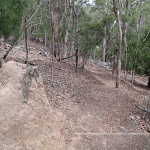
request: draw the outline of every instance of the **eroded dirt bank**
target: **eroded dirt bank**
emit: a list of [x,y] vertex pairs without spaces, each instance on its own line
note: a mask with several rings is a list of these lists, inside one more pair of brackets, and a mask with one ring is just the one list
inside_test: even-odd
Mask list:
[[36,83],[33,79],[31,85],[28,102],[27,104],[23,104],[22,99],[22,83],[21,85],[22,78],[26,71],[26,66],[12,61],[11,61],[4,64],[0,71],[0,150],[56,150],[60,149],[62,150],[66,149],[66,146],[64,137],[60,131],[64,124],[65,116],[60,112],[55,112],[49,104],[45,92],[41,75]]

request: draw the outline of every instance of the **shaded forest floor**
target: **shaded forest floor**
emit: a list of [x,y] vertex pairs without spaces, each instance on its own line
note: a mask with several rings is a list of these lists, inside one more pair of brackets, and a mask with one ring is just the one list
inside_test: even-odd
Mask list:
[[[66,142],[68,145],[68,150],[125,150],[136,149],[140,150],[144,149],[149,150],[150,144],[150,135],[147,131],[147,125],[150,119],[150,114],[147,114],[141,108],[145,108],[149,99],[150,90],[146,88],[147,78],[145,77],[135,76],[136,83],[131,89],[131,85],[130,81],[132,76],[128,75],[128,79],[126,83],[124,81],[122,72],[121,88],[116,90],[115,85],[115,76],[112,78],[111,71],[107,70],[96,64],[90,61],[86,65],[84,71],[79,70],[78,74],[75,73],[75,66],[74,59],[70,59],[60,62],[56,60],[54,62],[53,76],[54,82],[53,81],[54,87],[52,87],[51,58],[44,56],[44,54],[41,46],[33,43],[31,43],[30,47],[30,52],[32,52],[29,57],[29,61],[34,65],[37,65],[40,72],[43,78],[44,85],[48,100],[55,111],[60,110],[66,117],[66,125],[61,129],[61,133],[65,136]],[[18,49],[21,47],[15,47],[6,60],[15,60],[21,62],[25,61],[25,52]],[[0,51],[1,56],[2,55],[3,51]],[[146,114],[145,119],[142,118]],[[140,107],[138,109],[136,106]]]

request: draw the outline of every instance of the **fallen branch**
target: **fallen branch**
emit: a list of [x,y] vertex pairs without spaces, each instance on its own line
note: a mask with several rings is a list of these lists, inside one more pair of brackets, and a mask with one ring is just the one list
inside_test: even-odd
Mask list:
[[121,126],[119,128],[125,131],[127,131],[129,130]]
[[136,107],[146,112],[149,112],[150,114],[150,108],[147,109],[139,107],[140,106],[135,105]]
[[13,46],[15,45],[19,38],[22,34],[22,30],[19,35],[18,33],[18,35],[13,41],[11,44],[11,45],[8,50],[3,57],[3,59],[7,59],[6,58],[11,50],[12,50]]
[[138,125],[138,123],[133,115],[132,117],[131,115],[131,120],[136,124]]
[[58,61],[68,59],[75,56],[75,54],[61,59],[56,60]]

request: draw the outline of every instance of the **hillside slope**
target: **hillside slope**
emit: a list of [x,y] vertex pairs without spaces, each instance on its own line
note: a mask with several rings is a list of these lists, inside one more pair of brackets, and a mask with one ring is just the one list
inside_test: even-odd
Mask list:
[[[115,77],[111,77],[111,72],[100,67],[100,66],[89,61],[86,65],[84,72],[80,71],[77,75],[74,71],[75,66],[74,59],[67,60],[62,62],[54,61],[53,76],[53,81],[54,87],[52,87],[52,77],[51,68],[52,64],[51,57],[47,57],[42,53],[38,55],[41,51],[41,46],[37,45],[33,43],[30,50],[31,53],[29,58],[31,65],[37,65],[40,72],[42,76],[45,87],[46,94],[51,106],[56,112],[59,111],[66,116],[65,121],[65,126],[61,128],[61,134],[64,135],[67,146],[66,150],[99,150],[103,149],[110,150],[114,149],[115,150],[139,149],[140,150],[144,149],[148,150],[150,146],[149,132],[147,134],[147,124],[142,118],[144,111],[136,107],[136,105],[146,108],[147,102],[149,98],[149,89],[143,88],[147,83],[146,78],[137,76],[136,80],[142,87],[135,85],[132,89],[129,81],[125,84],[123,80],[123,76],[122,74],[121,88],[116,90],[115,85]],[[15,48],[9,56],[7,60],[14,60],[18,61],[23,62],[25,58],[25,53],[17,48]],[[150,115],[147,115],[145,119],[149,121]],[[128,74],[128,80],[130,80],[130,76]]]

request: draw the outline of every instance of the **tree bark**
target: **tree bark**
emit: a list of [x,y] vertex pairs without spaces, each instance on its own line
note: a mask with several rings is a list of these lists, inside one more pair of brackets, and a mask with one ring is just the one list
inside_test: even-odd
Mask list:
[[52,32],[54,39],[54,55],[57,59],[58,58],[60,57],[60,53],[58,51],[58,46],[57,48],[58,43],[57,45],[58,40],[57,35],[58,26],[59,22],[57,21],[59,21],[58,17],[59,19],[60,9],[59,11],[59,6],[57,2],[54,2],[52,6],[52,12],[53,16],[52,14],[52,19],[53,25],[52,23],[53,33]]
[[78,36],[78,15],[76,13],[76,72],[78,72],[78,65],[79,53],[79,49]]
[[75,28],[76,38],[76,70],[75,68],[76,74],[78,72],[78,68],[79,54],[79,42],[78,39],[79,41],[78,32],[78,20],[80,12],[81,12],[82,4],[80,4],[80,7],[75,9],[75,3],[74,6],[74,12],[76,20]]
[[52,83],[52,87],[54,87],[53,75],[54,65],[54,55],[55,51],[55,47],[54,43],[55,45],[54,39],[55,41],[54,36],[54,28],[53,15],[53,11],[51,12],[51,16],[52,30],[52,56],[51,69],[51,77]]
[[119,10],[117,7],[116,1],[114,0],[113,1],[113,7],[115,15],[117,20],[118,26],[118,44],[119,42],[118,47],[118,58],[117,71],[116,84],[116,88],[119,88],[120,86],[120,79],[121,65],[121,61],[122,47],[122,28],[121,21],[120,17]]
[[87,62],[88,58],[88,51],[87,50],[81,55],[83,56],[81,68],[83,72],[84,68],[84,67]]
[[[103,48],[103,50],[102,61],[105,62],[106,61],[105,57],[106,51],[106,25],[104,28],[104,36],[102,44]],[[107,0],[104,0],[103,13],[103,18],[107,17],[106,16],[107,11],[106,7],[107,3]]]
[[47,30],[45,28],[45,51],[47,48]]
[[67,37],[68,35],[67,30],[64,30],[64,39],[63,44],[62,57],[63,58],[67,56]]
[[24,31],[25,29],[25,41],[26,55],[26,61],[25,62],[27,65],[28,67],[28,50],[27,37],[27,18],[28,12],[25,17],[25,22],[24,23],[25,27]]
[[[62,53],[61,58],[63,58],[67,56],[66,53],[67,55],[67,35],[68,37],[67,29],[68,27],[66,27],[63,32],[64,32],[64,36],[62,49]],[[66,4],[67,6],[67,1],[65,0],[64,3],[64,24],[67,26],[68,25],[67,22],[67,8]]]
[[149,87],[150,89],[150,77],[149,75],[148,83],[147,87]]
[[[103,52],[102,61],[105,62],[106,61],[105,57],[106,51],[106,37],[105,37],[104,36],[102,44],[103,48]],[[107,33],[105,32],[106,28],[107,27],[104,27],[104,32]],[[106,36],[106,33],[105,35]]]
[[125,78],[125,82],[126,82],[127,74],[127,48],[128,44],[127,43],[127,38],[126,40],[127,36],[127,33],[128,29],[129,18],[130,12],[131,4],[130,0],[126,0],[126,12],[128,15],[128,20],[126,23],[125,21],[124,29],[123,33],[124,31],[123,36],[123,37],[125,45],[124,44],[125,54],[125,75],[124,73]]

